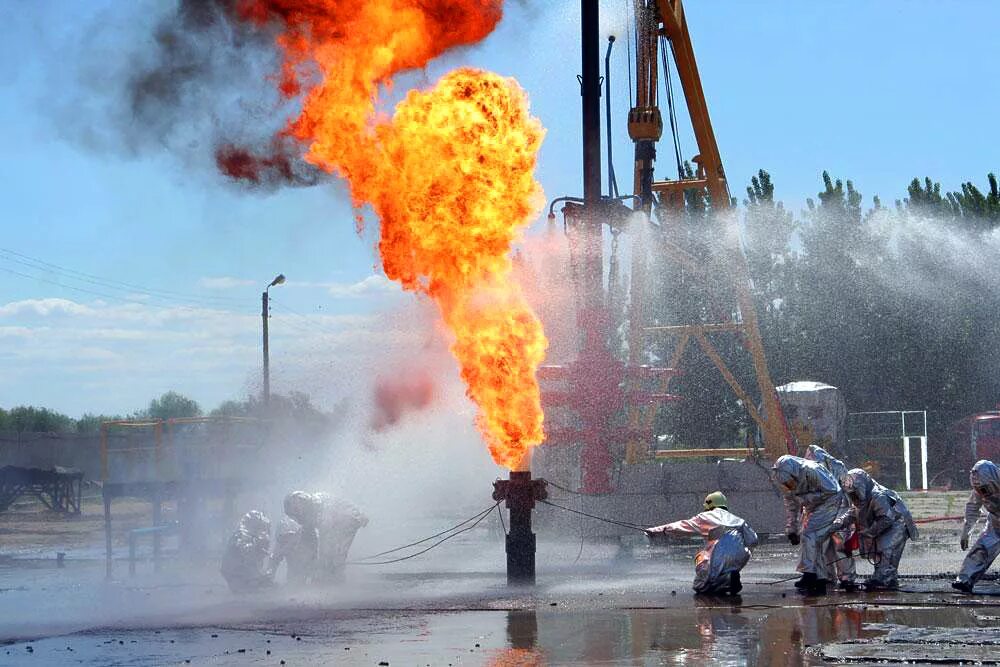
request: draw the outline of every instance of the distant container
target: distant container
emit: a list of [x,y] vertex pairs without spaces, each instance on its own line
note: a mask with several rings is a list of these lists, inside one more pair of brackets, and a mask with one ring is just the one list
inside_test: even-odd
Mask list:
[[775,388],[790,429],[798,447],[799,454],[803,455],[809,444],[818,444],[840,458],[845,455],[847,440],[847,406],[840,390],[834,386],[814,381],[794,381]]

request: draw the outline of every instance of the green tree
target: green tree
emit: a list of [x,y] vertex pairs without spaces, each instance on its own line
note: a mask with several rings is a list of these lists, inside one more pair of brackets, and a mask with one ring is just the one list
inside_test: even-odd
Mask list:
[[961,192],[949,193],[948,198],[952,202],[952,206],[961,212],[961,216],[969,228],[975,231],[990,230],[1000,225],[1000,190],[995,174],[991,173],[987,176],[989,190],[985,195],[971,182],[962,183]]
[[242,400],[227,400],[211,411],[210,416],[215,417],[245,417],[263,419],[286,419],[302,423],[325,424],[333,423],[334,416],[321,410],[313,404],[310,396],[302,392],[292,391],[287,396],[282,394],[272,394],[270,398],[270,405],[266,407],[260,399],[255,396],[249,396]]
[[941,193],[941,184],[933,181],[927,176],[922,184],[918,178],[913,179],[907,189],[908,197],[904,201],[906,211],[914,214],[941,219],[954,218],[961,214],[955,207],[951,199]]
[[865,402],[864,383],[856,381],[866,374],[874,353],[870,326],[875,296],[870,276],[863,267],[870,266],[876,243],[864,221],[861,193],[855,189],[852,181],[834,180],[825,170],[822,175],[824,188],[817,196],[818,203],[810,197],[801,234],[803,258],[798,268],[798,283],[800,288],[792,305],[798,312],[802,345],[798,349],[799,357],[792,366],[795,379],[818,380],[837,386],[845,392],[849,404],[853,401]]
[[67,433],[75,430],[75,421],[69,416],[49,409],[30,406],[19,406],[6,411],[0,410],[0,431],[19,432]]
[[76,422],[75,431],[80,434],[89,435],[95,434],[99,432],[101,427],[102,422],[120,420],[124,418],[119,415],[114,416],[88,413],[84,413]]
[[1000,186],[994,173],[989,173],[987,177],[988,190],[985,195],[971,182],[961,183],[961,190],[942,194],[940,183],[926,176],[923,183],[915,177],[907,189],[908,196],[898,207],[907,213],[944,221],[956,221],[964,228],[972,232],[988,231],[1000,225]]
[[781,202],[774,199],[775,188],[769,173],[762,169],[751,180],[744,203],[745,252],[752,282],[752,290],[759,318],[760,331],[772,378],[778,385],[795,378],[797,353],[801,340],[797,334],[801,327],[798,310],[791,306],[798,302],[797,265],[801,260],[799,254],[792,250],[793,240],[800,224]]
[[197,402],[174,391],[168,391],[158,398],[152,399],[146,409],[137,414],[138,417],[152,419],[188,418],[202,416],[202,411]]

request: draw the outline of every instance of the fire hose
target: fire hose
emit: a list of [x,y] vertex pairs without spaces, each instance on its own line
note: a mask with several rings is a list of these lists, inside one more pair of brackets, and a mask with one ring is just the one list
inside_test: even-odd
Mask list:
[[[495,509],[499,507],[500,500],[484,510],[461,522],[452,527],[420,540],[381,552],[364,557],[354,561],[348,561],[349,564],[358,565],[384,565],[404,561],[423,554],[438,546],[442,543],[474,528],[480,523]],[[390,554],[428,542],[441,536],[441,539],[421,550],[403,557],[380,561],[373,561],[372,559]]]
[[915,519],[913,523],[919,524],[936,522],[947,521],[960,521],[964,520],[964,516],[939,516],[937,517],[932,517],[920,519]]
[[541,500],[540,502],[562,510],[611,524],[639,531],[645,533],[646,528],[637,524],[615,520],[595,515],[556,504],[546,500]]

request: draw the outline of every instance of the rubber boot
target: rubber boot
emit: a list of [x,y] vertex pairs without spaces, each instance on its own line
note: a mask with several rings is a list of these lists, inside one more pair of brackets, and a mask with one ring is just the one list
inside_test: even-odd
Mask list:
[[737,595],[742,591],[742,586],[740,574],[737,570],[730,574],[730,579],[728,591],[730,595]]
[[815,573],[809,572],[803,574],[801,578],[794,583],[794,586],[799,589],[808,589],[809,587],[814,585],[817,579]]
[[816,578],[810,586],[801,591],[809,595],[827,595],[827,581],[824,579],[820,579]]
[[852,581],[846,580],[841,580],[838,584],[838,588],[846,592],[855,592],[859,590],[860,586],[856,583]]
[[886,583],[869,579],[869,580],[864,583],[864,589],[867,591],[892,591],[899,590],[898,581],[893,581]]
[[956,580],[951,583],[952,588],[964,593],[969,594],[973,593],[973,586],[971,583],[958,580]]

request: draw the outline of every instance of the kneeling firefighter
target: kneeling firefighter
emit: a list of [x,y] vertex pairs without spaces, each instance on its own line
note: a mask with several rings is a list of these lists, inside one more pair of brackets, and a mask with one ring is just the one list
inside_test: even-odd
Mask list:
[[856,524],[861,540],[861,549],[874,564],[874,573],[864,584],[866,590],[893,590],[898,588],[898,567],[907,540],[918,537],[918,532],[907,507],[898,494],[880,485],[863,469],[851,469],[844,479],[844,489],[851,501],[853,510],[842,513],[833,523],[838,530],[852,523]]
[[986,527],[964,559],[960,572],[952,585],[956,589],[970,594],[975,584],[984,574],[1000,553],[1000,467],[988,460],[979,460],[970,471],[970,483],[972,491],[966,506],[964,523],[960,543],[963,550],[968,549],[970,532],[980,517],[982,508],[987,509]]
[[242,517],[236,530],[230,538],[225,549],[221,565],[221,572],[231,590],[236,593],[248,593],[270,586],[273,582],[273,572],[269,566],[270,556],[270,521],[262,512],[254,510],[247,513]]
[[786,535],[791,545],[800,545],[800,559],[797,569],[803,575],[794,585],[809,594],[825,594],[829,576],[826,555],[833,530],[833,523],[839,513],[842,502],[842,491],[836,480],[821,464],[791,455],[783,455],[777,459],[771,471],[772,481],[782,495],[786,513]]
[[338,581],[342,579],[350,548],[357,532],[368,523],[368,518],[356,507],[348,501],[321,492],[312,495],[322,504],[318,524],[318,558],[317,577],[322,580]]
[[738,594],[742,588],[740,571],[750,559],[751,549],[758,544],[758,537],[748,522],[728,511],[726,497],[719,491],[709,494],[704,501],[704,511],[688,519],[646,529],[646,533],[651,539],[661,535],[668,536],[690,536],[699,535],[705,539],[705,547],[695,556],[695,575],[693,587],[697,594]]

